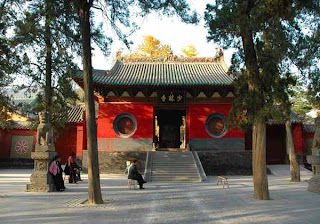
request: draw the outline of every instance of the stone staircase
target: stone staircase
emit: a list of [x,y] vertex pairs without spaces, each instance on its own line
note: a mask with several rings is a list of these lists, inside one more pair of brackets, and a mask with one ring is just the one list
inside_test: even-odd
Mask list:
[[201,178],[199,174],[198,170],[193,154],[190,152],[183,152],[161,151],[151,152],[151,159],[152,163],[151,170],[151,176],[150,180],[153,182],[201,182]]

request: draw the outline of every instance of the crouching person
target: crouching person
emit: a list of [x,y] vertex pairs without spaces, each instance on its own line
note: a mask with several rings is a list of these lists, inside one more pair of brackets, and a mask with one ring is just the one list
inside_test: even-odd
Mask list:
[[133,160],[132,164],[129,166],[128,171],[128,179],[132,179],[137,180],[138,183],[140,187],[140,189],[144,189],[143,184],[146,183],[143,178],[141,174],[138,170],[137,165],[138,167],[138,162],[137,160]]
[[54,181],[54,185],[55,185],[57,191],[64,191],[65,189],[64,182],[62,177],[62,173],[63,171],[61,167],[61,159],[59,155],[56,155],[51,163],[49,168],[49,172],[53,177]]

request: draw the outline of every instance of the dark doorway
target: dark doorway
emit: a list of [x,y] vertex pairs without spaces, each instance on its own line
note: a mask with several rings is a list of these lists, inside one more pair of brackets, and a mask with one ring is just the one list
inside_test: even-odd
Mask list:
[[286,153],[287,155],[286,148],[286,136],[285,127],[282,125],[269,125],[271,126],[267,126],[266,134],[267,138],[266,149],[267,164],[284,164],[286,161]]
[[155,129],[155,133],[157,141],[156,148],[184,148],[185,142],[185,120],[186,110],[157,110],[155,115],[156,125]]
[[[266,160],[267,164],[282,164],[286,163],[287,158],[286,141],[286,134],[284,125],[267,125],[266,130]],[[252,150],[252,130],[248,130],[245,134],[245,149],[248,150]]]

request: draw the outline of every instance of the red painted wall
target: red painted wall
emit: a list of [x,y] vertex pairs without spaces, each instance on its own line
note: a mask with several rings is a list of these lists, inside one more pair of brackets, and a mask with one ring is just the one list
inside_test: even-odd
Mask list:
[[294,140],[295,148],[297,154],[303,154],[304,152],[303,147],[304,149],[304,140],[302,130],[302,124],[296,124],[295,126],[294,124],[293,131],[293,136]]
[[[72,150],[75,151],[77,156],[82,156],[82,152],[86,147],[86,140],[85,129],[84,124],[81,123],[77,124],[68,124],[65,129],[60,130],[59,133],[55,137],[55,146],[56,152],[62,157],[62,161],[64,164]],[[26,130],[17,130],[19,129],[8,130],[0,129],[0,158],[10,158],[10,151],[12,138],[10,137],[13,135],[34,135],[34,140],[33,151],[34,151],[36,140],[36,131]]]
[[10,156],[10,152],[12,139],[12,135],[19,135],[30,136],[34,136],[33,150],[31,151],[35,151],[34,150],[36,139],[36,131],[26,130],[15,129],[9,130],[0,129],[0,158],[9,158]]
[[303,138],[312,138],[313,140],[314,136],[314,133],[306,133],[302,135],[305,137]]
[[[189,131],[189,139],[196,138],[213,138],[207,132],[205,126],[206,120],[209,115],[213,113],[218,113],[222,114],[227,118],[231,109],[231,104],[196,104],[194,105],[189,105],[188,109],[187,120],[189,124],[189,127],[187,127]],[[237,129],[229,129],[228,133],[222,138],[244,138],[244,133]]]
[[55,138],[55,149],[57,153],[61,156],[62,164],[66,163],[68,157],[72,151],[77,152],[77,124],[68,124],[65,129],[61,129]]
[[153,105],[145,104],[132,104],[128,103],[122,104],[118,104],[100,103],[99,106],[99,110],[97,126],[97,134],[98,138],[120,138],[114,131],[113,126],[113,122],[117,115],[121,113],[129,113],[133,115],[137,121],[137,130],[131,138],[153,138]]
[[83,124],[77,124],[77,134],[76,138],[77,138],[76,152],[76,156],[82,156],[83,152],[82,152],[86,147],[86,145],[84,145],[86,137],[85,129]]

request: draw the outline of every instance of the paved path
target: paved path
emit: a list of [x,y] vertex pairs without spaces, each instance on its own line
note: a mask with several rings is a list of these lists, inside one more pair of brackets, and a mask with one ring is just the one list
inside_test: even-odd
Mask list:
[[[285,178],[290,179],[290,165],[268,165],[268,167],[272,174],[276,176]],[[313,176],[312,172],[311,172],[307,169],[300,165],[300,177],[302,181],[304,181],[308,180]]]
[[122,175],[102,175],[101,180],[103,195],[107,203],[102,206],[94,207],[81,207],[77,202],[85,200],[87,193],[87,177],[83,175],[84,181],[76,185],[66,185],[68,189],[64,192],[44,193],[25,193],[25,186],[29,181],[31,170],[0,170],[0,224],[12,223],[16,224],[71,223],[79,224],[88,223],[97,224],[102,223],[109,224],[139,223],[152,224],[213,224],[268,223],[295,224],[299,223],[320,224],[320,195],[306,191],[307,182],[293,183],[287,182],[287,176],[275,175],[269,175],[269,184],[272,200],[266,201],[258,201],[252,198],[252,176],[229,176],[230,189],[222,189],[222,185],[216,186],[216,177],[210,177],[207,183],[181,184],[156,184],[148,183],[145,190],[129,190],[126,185],[127,181]]

